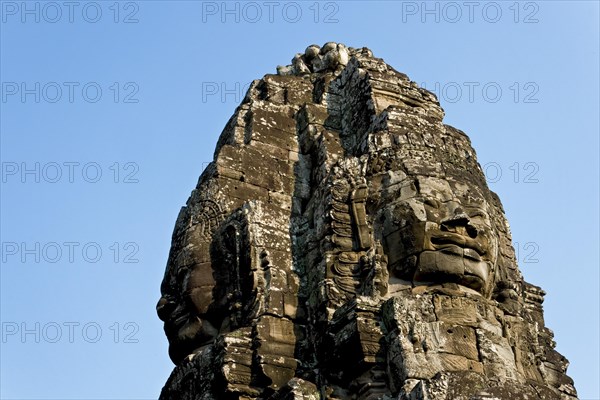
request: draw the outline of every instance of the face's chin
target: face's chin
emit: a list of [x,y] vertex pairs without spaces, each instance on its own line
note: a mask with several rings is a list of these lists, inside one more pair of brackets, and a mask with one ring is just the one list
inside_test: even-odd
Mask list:
[[172,320],[165,323],[165,329],[169,342],[169,354],[173,362],[176,364],[190,354],[194,353],[195,350],[212,342],[214,338],[218,333],[211,323],[198,317],[191,317],[184,320]]

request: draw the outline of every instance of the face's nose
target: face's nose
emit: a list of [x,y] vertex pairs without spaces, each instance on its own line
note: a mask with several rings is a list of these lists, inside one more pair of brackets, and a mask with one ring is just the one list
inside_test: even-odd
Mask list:
[[471,224],[468,215],[461,210],[457,209],[452,217],[441,222],[440,227],[441,231],[456,233],[472,238],[476,238],[478,234],[478,229]]

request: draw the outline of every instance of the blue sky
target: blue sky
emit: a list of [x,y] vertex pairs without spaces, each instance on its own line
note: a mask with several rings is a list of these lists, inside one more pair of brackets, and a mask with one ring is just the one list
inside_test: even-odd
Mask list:
[[72,2],[2,1],[0,5],[1,157],[1,310],[0,397],[7,399],[155,399],[173,367],[167,356],[167,343],[155,310],[175,219],[206,163],[211,161],[216,139],[251,81],[286,64],[309,44],[336,41],[355,47],[365,46],[416,82],[437,93],[446,112],[446,122],[469,134],[489,181],[504,203],[525,279],[546,289],[545,322],[554,331],[559,350],[571,361],[570,371],[582,399],[599,399],[599,256],[598,252],[599,110],[598,1],[466,2],[280,2],[122,1]]

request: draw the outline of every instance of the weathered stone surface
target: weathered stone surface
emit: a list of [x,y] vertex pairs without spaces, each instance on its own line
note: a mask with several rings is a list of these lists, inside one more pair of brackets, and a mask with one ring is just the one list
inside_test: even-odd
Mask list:
[[575,399],[577,395],[571,379],[566,374],[568,361],[554,350],[553,332],[544,326],[543,307],[544,291],[524,281],[517,266],[509,228],[499,198],[490,191],[467,135],[442,123],[444,113],[435,97],[365,49],[353,49],[331,41],[322,46],[311,45],[275,74],[254,81],[217,143],[213,162],[205,169],[175,225],[171,250],[157,308],[170,344],[169,354],[176,366],[162,392],[161,399],[307,399],[389,399],[408,400]]

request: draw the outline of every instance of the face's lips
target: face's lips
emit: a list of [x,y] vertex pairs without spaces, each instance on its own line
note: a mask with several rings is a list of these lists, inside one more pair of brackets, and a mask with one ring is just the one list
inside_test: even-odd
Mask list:
[[481,256],[484,256],[486,253],[485,249],[477,241],[472,238],[451,232],[437,232],[431,235],[430,240],[433,246],[438,250],[443,250],[446,252],[466,257],[475,261],[481,261]]
[[479,253],[476,251],[472,249],[467,247],[468,248],[464,248],[464,257],[478,262],[482,260]]
[[168,337],[176,337],[181,329],[187,324],[189,323],[190,315],[180,306],[176,306],[174,302],[172,302],[167,305],[167,302],[162,300],[159,302],[159,306],[161,318],[164,322],[164,326]]

